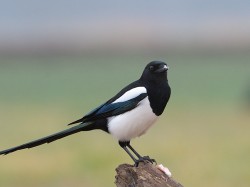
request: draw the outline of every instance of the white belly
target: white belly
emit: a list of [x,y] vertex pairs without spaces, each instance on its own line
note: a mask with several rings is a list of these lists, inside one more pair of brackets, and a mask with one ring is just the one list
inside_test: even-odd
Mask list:
[[113,117],[108,118],[108,129],[111,134],[117,139],[120,141],[130,141],[131,139],[142,135],[151,127],[158,117],[153,112],[150,106],[148,99],[148,97],[147,97],[141,101],[136,108],[123,114]]

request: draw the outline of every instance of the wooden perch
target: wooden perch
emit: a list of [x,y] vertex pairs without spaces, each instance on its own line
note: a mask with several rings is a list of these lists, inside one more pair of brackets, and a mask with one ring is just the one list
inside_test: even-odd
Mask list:
[[117,167],[116,169],[117,175],[115,176],[116,180],[115,183],[117,187],[183,187],[182,185],[177,182],[171,177],[168,176],[155,165],[148,162],[141,162],[138,167],[134,167],[133,165],[126,164],[122,164]]

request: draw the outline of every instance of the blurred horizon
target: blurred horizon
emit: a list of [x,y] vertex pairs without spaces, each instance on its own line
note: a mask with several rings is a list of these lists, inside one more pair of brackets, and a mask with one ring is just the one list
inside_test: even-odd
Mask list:
[[120,53],[154,51],[164,52],[168,51],[176,53],[199,51],[221,52],[232,51],[245,52],[250,50],[250,2],[245,0],[237,0],[202,1],[192,0],[175,2],[175,1],[135,1],[130,0],[125,2],[110,0],[103,2],[82,0],[84,1],[72,0],[74,1],[60,0],[29,1],[31,0],[22,1],[14,0],[10,1],[2,0],[0,11],[0,21],[1,25],[0,34],[0,55],[31,54],[74,54],[108,52],[114,51]]

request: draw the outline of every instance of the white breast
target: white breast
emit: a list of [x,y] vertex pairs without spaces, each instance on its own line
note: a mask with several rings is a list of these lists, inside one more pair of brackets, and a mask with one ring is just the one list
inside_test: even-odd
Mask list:
[[146,97],[140,102],[136,108],[123,114],[113,117],[108,118],[108,129],[111,134],[117,139],[120,141],[128,141],[132,139],[133,138],[143,135],[152,125],[156,120],[158,118],[153,112],[150,106],[149,102],[148,97]]

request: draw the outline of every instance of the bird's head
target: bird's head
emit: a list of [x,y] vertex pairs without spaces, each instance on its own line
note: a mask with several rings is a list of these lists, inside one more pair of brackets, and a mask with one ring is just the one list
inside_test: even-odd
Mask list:
[[165,62],[159,61],[152,61],[146,66],[141,77],[141,79],[148,81],[162,81],[167,80],[167,72],[169,68],[167,64]]

